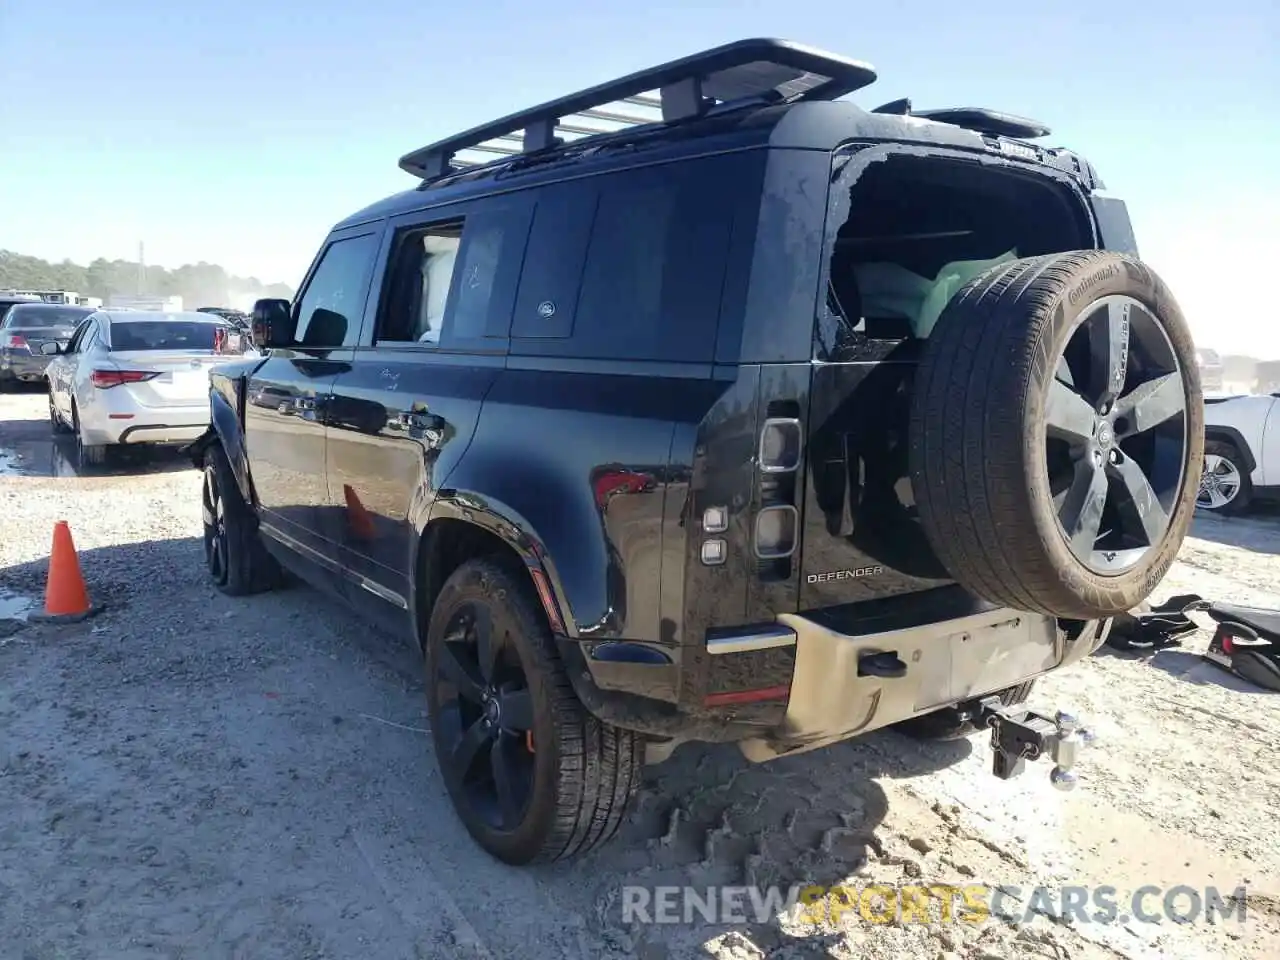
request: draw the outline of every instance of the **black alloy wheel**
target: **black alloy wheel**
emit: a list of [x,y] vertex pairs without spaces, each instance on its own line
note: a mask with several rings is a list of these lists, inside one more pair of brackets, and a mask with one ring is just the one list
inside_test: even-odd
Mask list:
[[1116,576],[1132,568],[1165,539],[1182,486],[1188,440],[1186,388],[1174,347],[1163,326],[1139,300],[1123,294],[1102,297],[1085,309],[1064,350],[1045,405],[1047,466],[1059,527],[1071,553],[1089,570],[1101,576]]
[[434,720],[441,764],[477,817],[493,830],[511,833],[523,823],[533,796],[535,763],[533,733],[534,720],[532,696],[517,649],[495,630],[490,609],[481,602],[469,601],[458,608],[450,618],[437,654],[434,687],[437,710]]
[[211,578],[220,587],[227,583],[229,576],[229,544],[226,519],[226,506],[214,462],[209,462],[205,464],[202,497],[202,514],[206,562]]

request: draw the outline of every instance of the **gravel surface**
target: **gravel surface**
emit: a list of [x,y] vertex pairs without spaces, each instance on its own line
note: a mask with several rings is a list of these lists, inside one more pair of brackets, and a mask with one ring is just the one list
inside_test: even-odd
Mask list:
[[[1085,754],[1077,791],[1054,792],[1042,762],[1013,782],[995,780],[982,739],[921,746],[891,731],[765,766],[749,766],[734,748],[687,746],[649,772],[631,818],[613,844],[573,864],[528,870],[504,868],[476,849],[454,817],[431,755],[417,654],[352,617],[339,603],[303,586],[240,601],[222,597],[205,582],[199,538],[199,475],[176,459],[150,456],[101,476],[76,477],[50,439],[42,394],[0,396],[0,957],[29,958],[694,958],[1274,957],[1280,954],[1280,846],[1272,827],[1280,810],[1280,701],[1200,661],[1205,633],[1151,657],[1108,652],[1040,683],[1032,705],[1076,708],[1100,737]],[[874,923],[853,911],[808,923],[793,909],[736,924],[623,922],[623,885],[873,884],[1010,884],[1021,891],[1004,909],[1028,907],[1034,886],[1112,885],[1122,910],[1139,886],[1247,889],[1246,921],[1097,923],[1061,915],[1061,901],[1037,901],[1045,913],[1032,923]],[[1184,591],[1280,607],[1280,518],[1202,519],[1156,599]],[[92,596],[106,611],[82,624],[53,626],[23,619],[40,602],[53,523],[69,520]]]

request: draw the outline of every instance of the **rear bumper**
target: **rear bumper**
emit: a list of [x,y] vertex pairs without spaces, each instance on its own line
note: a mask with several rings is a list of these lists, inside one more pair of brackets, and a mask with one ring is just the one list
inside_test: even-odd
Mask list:
[[13,351],[6,348],[0,350],[0,379],[14,379],[32,382],[43,381],[50,358],[46,356]]
[[[795,668],[783,721],[770,732],[740,742],[747,759],[759,762],[833,743],[1016,685],[1079,661],[1094,651],[1105,641],[1112,620],[1089,621],[1068,630],[1051,618],[1012,610],[996,609],[936,623],[877,633],[847,635],[799,615],[781,614],[777,623],[795,636]],[[893,654],[904,668],[899,676],[868,675],[873,663],[864,659],[877,654]],[[777,644],[776,630],[767,642]]]
[[156,407],[123,406],[119,409],[101,408],[93,411],[92,415],[82,411],[82,426],[87,442],[102,444],[174,444],[187,443],[196,439],[205,431],[209,423],[208,406]]

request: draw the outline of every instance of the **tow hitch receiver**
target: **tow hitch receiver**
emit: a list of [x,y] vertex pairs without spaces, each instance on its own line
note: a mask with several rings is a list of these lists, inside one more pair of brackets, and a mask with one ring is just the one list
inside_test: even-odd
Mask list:
[[1022,773],[1028,760],[1035,761],[1046,755],[1052,758],[1055,765],[1050,774],[1051,783],[1060,790],[1072,790],[1079,779],[1073,769],[1080,749],[1092,741],[1094,736],[1082,727],[1073,715],[1059,711],[1053,719],[1033,712],[1005,707],[997,696],[980,701],[979,714],[991,731],[991,746],[993,753],[992,773],[998,778],[1008,780]]

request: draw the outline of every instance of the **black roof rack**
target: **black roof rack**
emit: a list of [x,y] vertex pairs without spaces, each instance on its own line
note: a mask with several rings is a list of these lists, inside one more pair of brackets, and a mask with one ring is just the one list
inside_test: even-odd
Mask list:
[[[616,133],[648,124],[665,124],[701,117],[719,106],[739,101],[792,102],[803,100],[832,100],[866,86],[877,78],[872,66],[787,41],[768,39],[748,39],[724,45],[604,83],[502,118],[413,151],[399,160],[401,170],[431,181],[466,168],[548,149],[567,143],[559,134],[570,134],[576,140]],[[498,156],[481,160],[454,159],[464,149]]]
[[913,116],[958,126],[986,135],[1026,139],[1034,139],[1049,135],[1052,130],[1038,121],[984,108],[963,107],[928,110],[912,111]]

